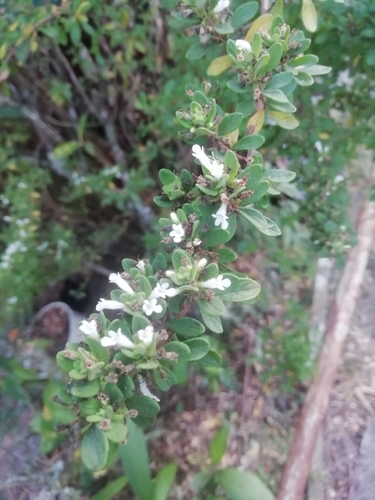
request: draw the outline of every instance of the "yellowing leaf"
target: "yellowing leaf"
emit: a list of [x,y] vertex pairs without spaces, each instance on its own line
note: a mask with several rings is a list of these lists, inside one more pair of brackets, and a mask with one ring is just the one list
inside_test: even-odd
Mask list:
[[208,68],[207,73],[210,76],[217,76],[219,75],[226,70],[230,66],[231,62],[231,58],[227,55],[225,56],[221,56],[217,58],[212,61]]
[[328,133],[324,132],[323,132],[319,134],[319,138],[322,140],[326,140],[330,139],[330,135]]
[[270,30],[273,20],[273,15],[271,14],[265,14],[263,15],[262,15],[253,22],[245,37],[245,40],[251,42],[253,37],[255,33],[262,29],[263,31],[267,32]]
[[[261,109],[251,116],[247,124],[247,128],[251,134],[258,134],[262,127],[263,126],[265,114],[264,109]],[[250,127],[254,127],[255,128],[250,130]]]
[[271,111],[267,113],[279,126],[285,129],[290,130],[296,128],[299,124],[298,120],[291,114],[281,112]]
[[226,136],[227,140],[228,139],[230,146],[231,147],[237,142],[239,134],[239,129],[237,129],[235,130]]
[[313,0],[303,0],[302,2],[302,6],[301,15],[303,23],[306,29],[311,32],[315,32],[317,29],[317,22],[318,22],[316,9],[312,1]]
[[274,17],[279,16],[283,17],[283,0],[276,0],[270,11],[270,12]]

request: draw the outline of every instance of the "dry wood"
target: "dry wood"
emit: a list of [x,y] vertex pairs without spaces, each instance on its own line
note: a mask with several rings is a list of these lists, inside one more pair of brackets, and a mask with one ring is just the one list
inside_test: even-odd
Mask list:
[[277,494],[277,500],[302,500],[308,477],[317,436],[327,409],[330,394],[340,361],[342,348],[349,328],[361,287],[371,248],[373,243],[375,230],[375,202],[367,202],[361,214],[358,226],[358,242],[349,255],[330,315],[323,345],[319,357],[316,377],[309,388],[292,445],[290,449]]

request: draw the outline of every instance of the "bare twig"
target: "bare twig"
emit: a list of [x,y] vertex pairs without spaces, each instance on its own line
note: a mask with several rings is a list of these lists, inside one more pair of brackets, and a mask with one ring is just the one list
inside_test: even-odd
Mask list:
[[327,410],[330,394],[339,364],[343,345],[349,328],[361,287],[371,248],[374,240],[375,226],[375,202],[367,202],[361,214],[358,226],[358,243],[352,250],[348,259],[331,312],[325,336],[325,342],[321,349],[317,371],[317,375],[308,392],[283,473],[276,500],[302,500],[304,493],[317,435]]

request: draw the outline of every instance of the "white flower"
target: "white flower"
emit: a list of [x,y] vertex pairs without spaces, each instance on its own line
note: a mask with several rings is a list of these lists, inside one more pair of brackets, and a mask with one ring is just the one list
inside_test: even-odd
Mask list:
[[149,316],[150,315],[155,312],[156,313],[161,313],[162,311],[162,306],[159,304],[157,304],[157,298],[153,298],[149,300],[146,299],[143,304],[142,308],[145,314]]
[[334,181],[333,181],[335,184],[340,182],[344,181],[344,176],[340,174],[338,174],[334,179]]
[[140,381],[140,390],[144,396],[150,397],[151,398],[158,402],[161,400],[156,396],[151,393],[146,384],[143,380],[141,383]]
[[170,277],[174,275],[175,273],[175,271],[171,270],[167,270],[165,273],[167,277]]
[[221,226],[222,229],[225,230],[227,229],[229,225],[228,221],[227,210],[227,206],[223,203],[219,209],[218,209],[217,213],[212,215],[216,220],[215,221],[215,226]]
[[221,12],[226,9],[229,5],[230,4],[230,0],[219,0],[218,3],[214,9],[213,12],[217,14]]
[[208,170],[210,171],[210,173],[215,179],[220,180],[224,172],[224,165],[219,163],[217,160],[213,160],[211,166]]
[[142,343],[146,345],[150,345],[153,339],[154,334],[154,330],[152,325],[148,326],[143,330],[140,330],[136,333],[138,333],[138,336]]
[[145,261],[143,260],[139,260],[137,264],[136,263],[136,267],[142,272],[145,271]]
[[13,305],[17,303],[18,302],[18,298],[15,296],[8,298],[7,301],[8,304]]
[[99,338],[99,335],[97,329],[97,324],[95,320],[88,321],[84,320],[83,320],[79,328],[82,333],[90,337],[95,338]]
[[185,231],[182,225],[183,224],[172,224],[172,226],[173,230],[168,234],[172,237],[173,237],[173,241],[176,243],[180,243],[182,240],[185,234]]
[[195,238],[193,241],[193,245],[196,246],[202,245],[201,244],[202,242],[203,241],[198,238]]
[[175,288],[168,288],[170,287],[169,283],[162,283],[164,284],[157,283],[156,287],[151,293],[149,299],[154,299],[161,298],[165,299],[167,297],[172,297],[176,296],[179,292],[179,290]]
[[104,309],[115,310],[120,309],[124,310],[124,304],[118,301],[114,300],[108,300],[101,298],[96,307],[97,312],[98,311],[102,311]]
[[200,270],[204,268],[207,264],[207,259],[203,258],[198,261],[198,269]]
[[177,215],[175,214],[177,213],[171,212],[170,214],[170,218],[174,223],[179,224],[180,222],[180,221]]
[[126,336],[122,332],[120,327],[117,332],[113,331],[108,331],[108,336],[104,336],[101,340],[101,344],[105,347],[114,346],[121,348],[133,349],[136,345]]
[[204,153],[204,148],[198,145],[193,145],[192,149],[192,153],[193,157],[197,158],[200,162],[205,168],[210,169],[211,167],[211,161],[209,157]]
[[235,44],[236,48],[242,52],[251,52],[251,45],[248,41],[239,39],[240,40],[236,40]]
[[128,293],[129,294],[134,294],[134,292],[131,288],[127,281],[123,279],[119,273],[111,273],[109,277],[109,282],[112,283],[116,284],[120,289]]
[[220,275],[216,278],[212,278],[203,282],[202,284],[204,288],[213,289],[218,289],[222,291],[231,286],[231,281],[227,278],[223,279],[223,275]]
[[204,148],[197,145],[192,146],[193,156],[199,160],[202,166],[203,166],[210,172],[211,176],[218,180],[222,177],[224,170],[224,165],[219,163],[218,161],[207,156],[204,152]]

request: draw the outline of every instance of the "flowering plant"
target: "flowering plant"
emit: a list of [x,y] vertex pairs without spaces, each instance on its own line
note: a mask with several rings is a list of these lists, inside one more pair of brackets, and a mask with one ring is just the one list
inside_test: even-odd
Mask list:
[[[229,91],[240,98],[235,112],[227,113],[219,106],[221,84],[204,82],[201,89],[187,91],[192,100],[188,110],[179,110],[175,116],[184,129],[179,135],[192,146],[192,156],[201,172],[197,176],[185,169],[178,173],[162,168],[159,173],[163,194],[154,198],[157,205],[168,210],[168,216],[160,219],[160,230],[165,252],[157,254],[152,261],[123,259],[123,273],[110,275],[109,280],[116,286],[109,300],[101,299],[95,308],[97,312],[82,322],[83,344],[69,344],[57,356],[58,365],[69,374],[68,393],[77,416],[73,423],[84,435],[81,449],[83,462],[89,469],[100,470],[107,466],[120,443],[126,443],[128,418],[141,425],[151,425],[160,409],[153,387],[165,392],[176,382],[175,369],[178,363],[190,361],[207,367],[220,365],[220,355],[211,349],[207,333],[221,333],[223,329],[221,318],[230,302],[251,303],[260,292],[260,285],[246,275],[236,272],[228,265],[236,260],[236,253],[226,246],[236,232],[236,217],[241,217],[266,235],[279,236],[280,229],[257,208],[266,208],[268,196],[278,194],[278,183],[289,182],[296,176],[293,172],[276,169],[264,170],[261,154],[257,151],[266,139],[259,133],[267,116],[272,123],[291,129],[299,124],[292,114],[297,110],[291,101],[296,84],[306,86],[313,83],[313,76],[329,72],[329,68],[317,64],[318,58],[313,55],[303,55],[310,43],[301,31],[291,30],[278,15],[266,14],[255,20],[245,32],[242,27],[255,16],[258,6],[256,2],[244,3],[235,8],[239,1],[219,0],[184,0],[170,22],[173,27],[194,29],[200,40],[188,50],[187,57],[194,60],[208,53],[211,47],[218,44],[226,49],[227,54],[214,59],[208,67],[209,76],[217,76],[229,69],[230,79],[223,81]],[[119,316],[111,322],[104,313],[109,309]]]

